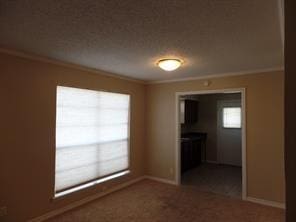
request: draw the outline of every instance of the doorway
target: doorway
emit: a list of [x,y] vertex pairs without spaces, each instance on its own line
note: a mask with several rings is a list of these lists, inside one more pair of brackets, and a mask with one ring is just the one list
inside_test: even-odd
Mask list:
[[245,118],[245,89],[225,89],[223,90],[218,90],[187,92],[182,92],[176,93],[176,136],[176,183],[179,185],[188,185],[195,186],[202,190],[246,199],[246,173]]

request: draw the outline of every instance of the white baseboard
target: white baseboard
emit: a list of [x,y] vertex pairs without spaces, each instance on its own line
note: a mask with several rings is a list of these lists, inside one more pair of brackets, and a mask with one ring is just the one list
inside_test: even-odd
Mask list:
[[157,177],[149,176],[148,175],[143,177],[146,179],[148,179],[160,182],[169,184],[173,185],[177,185],[176,181],[165,179]]
[[[247,201],[263,205],[274,207],[278,208],[285,209],[285,205],[286,204],[277,202],[273,201],[270,201],[262,199],[255,198],[251,197],[247,197],[243,199],[246,201]],[[149,176],[144,176],[144,179],[148,179],[156,181],[173,185],[177,185],[178,184],[174,181],[161,178],[157,177]],[[214,161],[206,161],[215,164],[219,164],[218,162]]]
[[176,185],[176,182],[174,181],[160,178],[151,176],[141,176],[141,177],[131,180],[119,185],[109,189],[109,190],[90,196],[78,201],[72,203],[66,206],[52,211],[30,220],[27,222],[40,222],[44,221],[61,214],[75,208],[80,206],[97,199],[111,193],[124,188],[128,186],[138,182],[144,179],[148,179],[160,182],[169,184]]
[[106,195],[124,188],[135,183],[140,181],[146,178],[146,176],[142,176],[137,178],[126,182],[114,187],[110,188],[110,189],[100,193],[87,197],[78,201],[72,203],[66,206],[52,211],[30,220],[27,222],[41,222],[70,210],[99,198]]
[[267,200],[261,199],[250,197],[246,197],[246,199],[244,200],[259,204],[269,206],[278,208],[285,209],[285,204],[283,203],[273,201],[269,201]]
[[[90,196],[78,201],[72,203],[66,206],[52,211],[30,220],[27,222],[41,222],[49,219],[53,217],[61,214],[65,212],[80,206],[97,199],[106,195],[124,188],[140,181],[144,179],[148,179],[164,183],[173,185],[177,185],[176,181],[145,175],[147,176],[142,176],[119,185],[109,189],[109,190]],[[246,197],[245,201],[248,201],[263,205],[264,205],[285,209],[285,205],[286,204],[277,202],[271,201],[250,197]]]

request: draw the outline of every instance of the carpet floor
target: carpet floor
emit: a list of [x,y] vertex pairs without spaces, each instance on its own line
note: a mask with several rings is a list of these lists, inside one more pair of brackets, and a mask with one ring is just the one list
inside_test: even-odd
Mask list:
[[285,211],[281,209],[274,208],[256,204],[225,196],[208,192],[203,192],[192,186],[182,186],[178,187],[149,180],[144,180],[135,184],[106,196],[80,207],[51,219],[47,222],[168,222],[166,221],[175,222],[283,222]]

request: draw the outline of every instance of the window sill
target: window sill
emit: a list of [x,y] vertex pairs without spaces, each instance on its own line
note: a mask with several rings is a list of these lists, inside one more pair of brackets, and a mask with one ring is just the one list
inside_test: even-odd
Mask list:
[[131,171],[127,170],[125,171],[108,176],[91,182],[78,186],[72,188],[58,193],[55,193],[53,200],[54,198],[54,200],[65,196],[66,195],[82,190],[96,185],[113,179],[129,174],[130,172]]

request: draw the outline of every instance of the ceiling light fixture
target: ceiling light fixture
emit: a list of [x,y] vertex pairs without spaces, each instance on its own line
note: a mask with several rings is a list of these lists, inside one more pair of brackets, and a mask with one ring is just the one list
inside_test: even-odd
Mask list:
[[162,69],[166,71],[173,71],[177,69],[181,66],[182,62],[181,60],[177,59],[162,59],[158,61],[157,65]]

